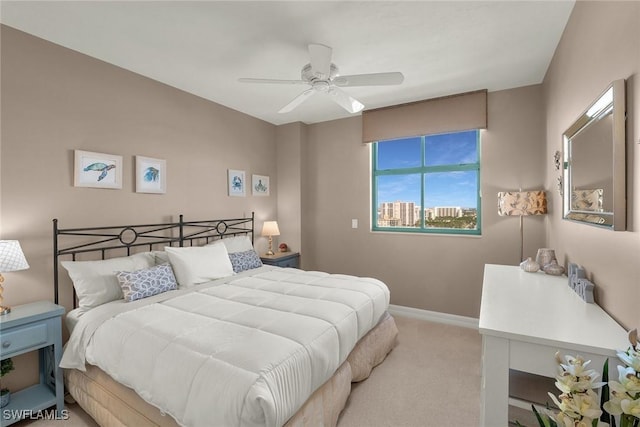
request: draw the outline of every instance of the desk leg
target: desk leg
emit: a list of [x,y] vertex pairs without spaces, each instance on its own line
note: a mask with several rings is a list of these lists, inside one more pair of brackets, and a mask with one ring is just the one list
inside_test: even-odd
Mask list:
[[509,369],[509,342],[507,339],[484,335],[483,336],[482,377],[481,402],[482,406],[481,411],[481,427],[508,427],[508,421]]

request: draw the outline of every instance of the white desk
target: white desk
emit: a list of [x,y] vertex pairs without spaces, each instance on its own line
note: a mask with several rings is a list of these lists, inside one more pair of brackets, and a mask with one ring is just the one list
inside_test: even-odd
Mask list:
[[483,287],[479,323],[479,329],[483,339],[481,410],[481,425],[485,427],[508,427],[509,368],[553,378],[558,373],[554,355],[558,350],[563,355],[580,355],[591,362],[590,367],[600,372],[606,357],[611,358],[610,365],[614,366],[617,359],[615,350],[628,348],[628,333],[596,304],[585,303],[568,285],[567,277],[550,276],[543,273],[528,273],[515,266],[486,265],[484,272]]

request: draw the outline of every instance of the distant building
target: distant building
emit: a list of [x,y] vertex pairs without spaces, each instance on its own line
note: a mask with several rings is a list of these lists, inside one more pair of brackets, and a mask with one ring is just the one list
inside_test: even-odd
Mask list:
[[[380,203],[378,214],[378,226],[383,227],[412,227],[419,226],[420,218],[420,211],[421,207],[413,202],[394,201],[396,202],[386,202]],[[438,207],[430,207],[424,209],[424,217],[425,221],[431,221],[439,217],[475,217],[478,211],[474,208],[464,208],[457,206],[442,206]]]
[[437,217],[461,217],[463,216],[463,212],[461,207],[435,207],[434,209],[436,218]]
[[386,219],[378,218],[378,226],[381,227],[396,227],[400,226],[400,220],[398,219]]
[[424,213],[425,211],[425,220],[433,220],[436,216],[436,214],[434,208],[425,208]]
[[[416,211],[414,202],[406,202],[397,201],[393,202],[384,202],[380,204],[378,223],[379,226],[401,226],[414,227],[416,221],[420,217],[418,216],[416,220]],[[383,223],[388,224],[398,224],[396,225],[383,225]]]

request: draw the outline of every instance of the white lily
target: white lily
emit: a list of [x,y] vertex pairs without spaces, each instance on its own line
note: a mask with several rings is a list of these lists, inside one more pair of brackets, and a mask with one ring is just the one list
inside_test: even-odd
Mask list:
[[628,351],[623,351],[617,352],[618,357],[628,366],[632,368],[637,372],[640,372],[640,351],[636,350],[632,347],[627,350]]
[[579,377],[567,373],[556,377],[557,380],[555,384],[557,388],[561,390],[563,393],[580,392],[584,392],[587,390],[601,387],[607,383],[594,381],[600,377],[594,370],[583,371]]
[[633,396],[636,394],[640,393],[640,378],[637,377],[635,368],[630,367],[618,366],[619,378],[619,382],[630,395]]
[[590,361],[584,361],[581,356],[574,357],[567,355],[565,356],[566,364],[563,364],[557,352],[556,359],[559,365],[558,369],[559,374],[556,378],[555,386],[564,393],[580,392],[584,392],[589,389],[598,388],[606,384],[604,382],[596,382],[600,375],[594,370],[588,370],[584,368],[589,365]]
[[628,414],[640,419],[640,398],[634,400],[628,399],[623,399],[620,404],[623,413]]
[[559,427],[590,427],[591,424],[588,424],[582,420],[576,420],[568,416],[561,412],[554,418]]
[[622,399],[626,397],[626,389],[619,383],[615,381],[609,381],[610,394],[610,398],[603,406],[606,412],[614,416],[621,415],[623,412],[621,405]]
[[599,407],[598,397],[596,393],[591,390],[586,391],[588,392],[571,394],[563,393],[560,397],[559,401],[553,394],[549,393],[549,395],[554,402],[558,407],[563,415],[562,417],[569,417],[575,421],[592,420],[599,417],[602,413]]

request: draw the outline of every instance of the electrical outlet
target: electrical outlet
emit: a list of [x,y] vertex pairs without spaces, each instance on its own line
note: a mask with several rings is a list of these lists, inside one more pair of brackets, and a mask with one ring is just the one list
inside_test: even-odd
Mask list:
[[358,227],[358,219],[352,219],[352,221],[351,225],[353,229],[357,229]]

